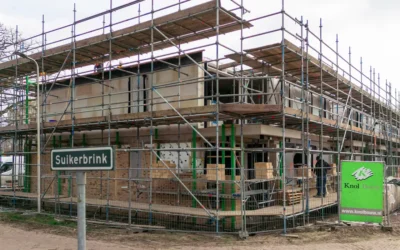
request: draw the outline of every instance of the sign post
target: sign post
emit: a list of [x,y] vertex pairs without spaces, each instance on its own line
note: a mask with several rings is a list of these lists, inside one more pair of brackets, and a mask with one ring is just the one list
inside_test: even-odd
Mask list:
[[86,173],[83,171],[77,171],[76,176],[77,185],[78,189],[78,199],[77,203],[78,217],[78,250],[85,250],[86,248],[86,194],[85,190],[86,180]]
[[376,223],[382,223],[383,219],[384,167],[384,162],[370,162],[348,161],[342,161],[341,175],[340,206],[340,220],[353,222]]
[[86,182],[86,171],[113,170],[114,166],[114,152],[112,147],[100,147],[98,148],[84,148],[62,149],[56,149],[51,151],[51,169],[54,171],[76,171],[76,178],[78,190],[77,210],[78,214],[78,250],[86,250],[86,192],[85,188]]

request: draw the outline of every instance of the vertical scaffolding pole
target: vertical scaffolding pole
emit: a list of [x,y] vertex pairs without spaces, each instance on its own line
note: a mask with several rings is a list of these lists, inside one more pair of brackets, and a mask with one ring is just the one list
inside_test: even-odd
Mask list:
[[[231,185],[231,194],[232,198],[234,193],[235,187],[235,182],[234,184],[236,173],[236,151],[234,150],[236,146],[236,136],[235,124],[232,124],[231,127],[230,139],[231,153]],[[233,216],[231,219],[231,229],[235,231],[236,220],[237,219]],[[233,199],[231,199],[231,211],[235,211],[236,209],[236,204]],[[241,193],[243,193],[243,190],[241,190]]]
[[[305,101],[306,123],[306,142],[307,164],[307,168],[311,170],[311,160],[312,162],[310,151],[310,146],[311,148],[309,133],[310,135],[309,126],[309,114],[310,110],[309,105],[309,100],[310,96],[309,89],[309,60],[310,62],[309,53],[309,28],[308,19],[305,26],[306,30],[306,75],[305,96]],[[306,207],[306,210],[307,224],[309,224],[309,197],[310,199],[309,185],[307,185]]]
[[153,151],[154,153],[153,146],[153,111],[154,101],[153,97],[154,79],[154,0],[151,0],[151,67],[150,78],[151,76],[150,85],[150,89],[152,90],[150,94],[150,110],[151,114],[150,121],[150,144],[151,148],[150,159],[150,174],[149,205],[149,223],[151,226],[152,222],[152,187],[153,183],[152,174],[152,167]]
[[220,149],[219,140],[219,107],[220,101],[219,94],[220,96],[219,85],[219,30],[220,32],[219,26],[219,22],[220,4],[220,0],[215,0],[216,2],[216,78],[215,76],[216,82],[216,146],[216,182],[216,232],[219,233],[219,203],[220,199],[219,186],[219,147]]
[[342,148],[340,144],[340,128],[341,124],[338,122],[342,120],[339,115],[339,50],[339,45],[338,34],[336,34],[336,52],[335,50],[336,58],[336,114],[337,112],[336,119],[336,129],[337,135],[336,133],[337,139],[336,137],[337,165],[337,193],[338,215],[338,220],[340,223],[340,200],[341,178],[340,180],[341,172],[341,148]]
[[[304,115],[305,109],[305,94],[304,73],[304,33],[304,28],[303,17],[302,15],[300,21],[301,31],[300,35],[301,43],[301,80],[300,78],[301,84],[301,133],[302,155],[302,167],[304,168],[305,162],[306,150],[306,146],[305,139],[306,141],[304,119],[305,119]],[[303,221],[303,225],[304,227],[306,223],[305,202],[304,197],[301,202],[302,203]],[[309,180],[308,178],[311,177],[307,175],[307,179],[307,180],[302,182],[302,193],[306,194],[305,185],[308,185]],[[304,170],[303,171],[303,177],[304,175]],[[308,174],[308,170],[307,168],[307,172]],[[307,193],[306,196],[307,198]]]
[[364,93],[363,74],[363,61],[361,56],[360,61],[360,72],[361,90],[361,111],[359,115],[359,123],[358,123],[361,127],[361,141],[362,157],[361,161],[365,161],[365,158],[366,148],[364,144],[364,129],[363,118],[364,106],[363,99]]
[[[222,126],[221,137],[221,144],[223,148],[226,148],[226,126],[223,122]],[[224,167],[225,169],[226,159],[226,151],[224,150],[222,150],[221,155],[221,164],[225,166]],[[221,198],[221,205],[222,211],[226,211],[226,200],[223,196],[223,198]],[[225,193],[225,182],[222,183],[221,194],[224,195]],[[222,220],[222,230],[224,230],[226,225],[226,221],[224,217]],[[232,125],[234,125],[233,123]]]
[[[350,111],[349,115],[350,123],[350,142],[351,156],[350,160],[353,160],[354,151],[353,142],[353,123],[354,112],[351,112],[353,108],[353,99],[351,95],[350,97],[350,107],[349,111]],[[353,91],[352,92],[353,87],[352,78],[352,73],[351,54],[351,47],[349,47],[349,77],[350,89],[349,94],[352,95]]]
[[[197,134],[195,130],[193,128],[192,130],[192,171],[192,179],[193,177],[192,189],[193,193],[196,193],[197,187],[197,153],[196,149],[197,145]],[[194,207],[194,209],[197,205],[197,203],[193,196],[192,199],[192,207]]]
[[[247,238],[248,236],[247,228],[246,213],[246,209],[245,184],[245,164],[244,160],[245,156],[244,148],[243,125],[243,119],[241,119],[240,124],[240,129],[241,129],[240,133],[241,137],[241,165],[240,178],[241,206],[241,228],[240,237],[243,238]],[[243,0],[241,0],[240,10],[241,12],[241,27],[240,32],[241,30],[240,44],[241,64],[242,69],[241,73],[243,76],[243,30],[244,28],[243,23],[244,11]],[[235,178],[236,172],[236,170],[234,175],[232,175],[233,181]],[[233,134],[233,137],[235,137],[235,134]],[[234,124],[231,125],[234,126]],[[235,156],[236,158],[236,153]]]
[[[15,124],[15,128],[14,135],[12,139],[12,149],[13,153],[12,158],[13,164],[11,174],[12,174],[11,178],[12,184],[11,182],[11,187],[13,192],[12,205],[14,209],[15,207],[16,196],[15,189],[15,185],[16,153],[16,148],[19,125],[18,122],[19,113],[18,106],[18,102],[17,98],[18,94],[18,62],[17,60],[17,64],[15,67],[15,77],[13,85],[13,99],[12,97],[13,103],[14,119],[13,123]],[[18,49],[18,26],[16,26],[15,35],[15,51],[19,50]],[[40,199],[40,189],[39,187],[38,195],[38,199]],[[38,205],[40,204],[40,200],[38,200]],[[38,206],[38,211],[40,214],[40,210]],[[40,173],[40,171],[39,170],[38,173],[38,177]],[[36,156],[39,157],[38,160],[40,160],[40,156]]]
[[[41,79],[42,86],[41,93],[37,93],[37,94],[42,96],[43,98],[45,95],[46,90],[45,88],[46,78],[44,65],[44,61],[46,46],[46,38],[45,31],[44,27],[45,23],[44,15],[42,15],[42,36],[41,67],[41,71],[40,75],[42,76]],[[44,123],[46,119],[46,108],[45,104],[47,98],[44,98],[42,103],[41,104],[39,98],[38,98],[37,102],[37,107],[40,107],[38,111],[37,110],[37,115],[39,115],[39,119],[36,120],[40,122],[40,123]],[[42,138],[46,141],[46,134],[42,128],[42,126],[40,126],[40,134],[39,141],[41,142]],[[44,145],[42,143],[39,143],[39,147],[40,153],[41,155],[44,150],[45,152],[45,148],[42,149],[40,145]],[[41,167],[41,162],[42,160],[40,156],[40,158],[40,165]],[[54,193],[58,195],[58,191]],[[39,85],[39,82],[35,83]],[[55,204],[55,210],[56,208],[56,202]],[[36,78],[39,79],[39,76]]]
[[282,158],[281,160],[283,168],[283,173],[282,177],[283,181],[283,217],[284,223],[283,234],[287,234],[287,228],[286,205],[286,174],[285,151],[286,144],[285,131],[285,24],[284,20],[285,16],[284,4],[284,0],[282,0],[282,32],[281,53],[282,51],[281,58],[281,65],[282,69],[281,74],[281,102],[282,108],[282,146],[281,150],[282,154]]
[[[112,18],[113,14],[112,10],[113,2],[114,1],[110,0],[110,8],[109,27],[109,31],[110,35],[108,36],[109,38],[109,66],[108,71],[109,69],[108,76],[108,107],[108,138],[107,145],[111,147],[111,122],[110,124],[112,114],[111,107],[111,94],[112,72],[112,39],[113,35],[112,32],[113,20]],[[109,221],[110,191],[110,171],[107,171],[107,191],[106,212],[106,219],[107,223]],[[104,69],[104,64],[103,67]]]
[[374,156],[373,161],[376,161],[377,150],[376,143],[377,145],[376,134],[376,128],[377,130],[376,124],[377,126],[376,117],[376,102],[377,98],[376,91],[376,83],[375,78],[376,80],[375,67],[373,70],[373,97],[374,101],[373,106],[373,124],[372,122],[373,128],[373,135],[374,139],[373,143],[374,149]]
[[[373,95],[372,88],[373,90],[372,83],[372,66],[370,66],[370,78],[369,76],[370,83],[370,87],[369,96],[371,101],[370,102],[370,118],[369,116],[370,129],[372,132],[373,134],[374,130],[373,112]],[[369,149],[369,153],[372,154],[373,150],[373,144],[374,140],[373,136],[371,136],[371,140],[370,144],[371,149]],[[371,162],[372,161],[375,159],[372,156],[369,158]]]
[[[381,136],[383,131],[382,120],[382,114],[381,97],[380,88],[381,90],[380,79],[380,73],[378,73],[378,82],[377,86],[378,92],[378,112],[377,123],[379,131],[378,131],[377,135],[379,140],[375,142],[376,146],[377,151],[378,149],[379,155],[382,155],[382,149],[380,146],[379,149],[377,144],[378,142],[379,141],[379,145],[383,145],[381,143]],[[387,163],[386,159],[383,157],[379,157],[381,161],[382,160],[386,162],[384,163]]]
[[71,108],[71,145],[70,145],[72,149],[74,146],[74,132],[75,106],[74,102],[75,94],[75,84],[76,56],[76,42],[76,13],[76,4],[74,3],[73,15],[74,21],[72,27],[72,42],[71,40],[72,46],[72,64],[71,75],[72,83],[70,88],[71,88],[70,104]]
[[[323,55],[322,49],[323,51],[322,38],[322,18],[320,18],[320,23],[319,27],[320,31],[319,38],[320,47],[319,56],[320,78],[320,108],[319,106],[320,125],[319,144],[319,148],[322,152],[319,154],[321,161],[321,174],[320,178],[321,178],[320,182],[319,191],[321,195],[321,206],[323,206],[324,202],[324,196],[327,194],[322,191],[327,188],[326,185],[326,176],[324,173],[324,158],[323,131],[323,118],[325,113],[324,106],[325,101],[323,95],[323,65],[322,61]],[[321,210],[322,220],[324,219],[324,209]],[[324,179],[325,177],[325,181],[324,183]]]

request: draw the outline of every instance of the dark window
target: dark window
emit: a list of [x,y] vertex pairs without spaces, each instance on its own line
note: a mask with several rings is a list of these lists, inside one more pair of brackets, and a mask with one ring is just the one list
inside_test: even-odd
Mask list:
[[[305,165],[307,165],[307,158],[305,154],[300,153],[296,153],[294,156],[294,157],[293,161],[294,165],[295,168],[300,167],[304,164]],[[303,162],[302,155],[304,155],[304,160]]]
[[0,168],[0,173],[3,173],[8,171],[12,169],[13,165],[13,163],[3,163]]

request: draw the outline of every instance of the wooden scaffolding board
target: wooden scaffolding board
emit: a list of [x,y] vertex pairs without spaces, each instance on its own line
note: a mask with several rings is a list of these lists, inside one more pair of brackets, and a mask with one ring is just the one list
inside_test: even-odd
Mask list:
[[[322,61],[322,82],[323,80],[322,88],[324,95],[328,96],[334,99],[338,98],[342,103],[346,103],[349,95],[353,99],[352,106],[360,111],[363,105],[363,111],[372,112],[387,112],[389,107],[384,103],[376,98],[366,91],[366,86],[364,89],[356,84],[351,82],[343,76],[336,74],[336,70]],[[243,64],[252,68],[253,72],[262,72],[271,76],[280,76],[282,72],[282,47],[281,43],[277,43],[251,49],[245,50],[246,54],[243,58]],[[302,66],[301,55],[301,48],[297,46],[285,39],[285,48],[284,52],[285,58],[285,74],[288,79],[293,78],[299,80],[301,79],[301,70]],[[311,55],[303,52],[305,64],[307,56],[309,60],[308,69],[309,74],[308,79],[313,91],[320,93],[321,89],[321,72],[320,61]],[[241,60],[241,56],[238,52],[224,56],[240,64]],[[392,110],[394,116],[398,115]],[[351,92],[348,91],[352,88]]]
[[[204,209],[200,208],[184,207],[168,205],[152,204],[151,209],[154,212],[182,215],[204,217],[208,217],[207,213]],[[330,193],[323,200],[320,198],[309,198],[309,211],[316,210],[331,206],[337,204],[337,193]],[[254,210],[246,210],[246,216],[283,216],[283,206],[271,206],[265,208]],[[298,214],[304,212],[303,203],[287,206],[286,207],[286,216]],[[131,209],[146,212],[150,211],[149,204],[137,202],[131,202]],[[232,217],[241,216],[241,210],[231,211],[223,211],[219,210],[217,214],[221,217]],[[108,204],[109,207],[124,208],[129,208],[129,203],[126,201],[116,201],[110,200]],[[106,206],[107,202],[106,200],[94,199],[87,199],[86,202],[88,206]],[[71,198],[63,198],[59,201],[67,204],[71,202]],[[207,210],[214,216],[216,216],[217,212],[216,210]],[[77,198],[73,196],[72,203],[77,203]]]
[[[137,127],[145,127],[150,125],[151,118],[153,118],[153,126],[170,124],[185,123],[181,116],[190,122],[201,122],[215,120],[216,113],[219,112],[219,120],[237,119],[239,117],[260,117],[266,114],[277,114],[281,113],[281,105],[259,104],[220,104],[218,105],[198,106],[194,107],[182,108],[177,109],[178,113],[171,109],[149,112],[144,112],[116,115],[112,115],[110,121],[111,129]],[[108,116],[100,116],[98,117],[82,118],[74,120],[74,127],[75,131],[81,131],[96,130],[108,127]],[[36,123],[32,123],[18,126],[18,133],[36,133]],[[61,120],[57,127],[57,132],[69,131],[72,125],[71,120]],[[14,126],[0,127],[0,134],[6,134],[15,133],[16,127]],[[51,132],[58,122],[45,122],[42,126],[44,131]]]
[[[77,67],[87,66],[103,59],[108,59],[109,49],[109,38],[112,37],[112,56],[113,60],[136,55],[146,53],[151,51],[151,20],[136,25],[119,30],[113,31],[111,35],[108,33],[80,40],[76,42],[76,63]],[[187,43],[215,36],[216,14],[216,1],[211,1],[154,19],[154,26],[175,43]],[[67,65],[72,65],[72,57],[68,55],[72,48],[71,43],[48,49],[44,51],[44,67],[40,72],[53,73],[59,71],[65,59]],[[13,60],[0,64],[0,78],[5,77],[11,77],[15,76],[15,71],[14,67],[18,64],[18,74],[23,75],[35,71],[34,65],[27,59],[21,58],[17,60]],[[241,19],[233,13],[221,7],[219,13],[220,34],[224,34],[241,29]],[[174,46],[166,38],[156,31],[154,31],[154,50],[159,50]],[[42,52],[29,55],[41,64]],[[244,28],[249,28],[253,26],[249,22],[243,21]]]
[[[37,199],[37,195],[36,193],[32,193],[26,192],[16,191],[15,193],[11,190],[4,190],[0,189],[0,198],[1,196],[8,197],[14,197],[17,199],[27,198],[30,199]],[[53,195],[47,194],[42,198],[47,199],[53,199],[56,197]],[[64,198],[66,196],[59,196],[60,198]]]

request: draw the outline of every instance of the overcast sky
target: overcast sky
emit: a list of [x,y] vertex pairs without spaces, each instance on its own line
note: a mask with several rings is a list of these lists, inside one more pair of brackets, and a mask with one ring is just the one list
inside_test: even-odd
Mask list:
[[[339,34],[339,47],[343,57],[348,58],[348,47],[352,47],[352,60],[355,65],[359,65],[360,57],[363,56],[364,66],[364,72],[369,70],[371,64],[381,75],[382,82],[386,79],[392,82],[393,86],[400,89],[400,82],[396,79],[398,68],[396,58],[400,58],[400,50],[395,50],[400,41],[398,29],[400,25],[400,0],[311,0],[285,0],[285,10],[291,15],[299,18],[303,16],[304,20],[308,20],[311,28],[315,34],[319,34],[319,19],[322,18],[323,26],[323,38],[331,47],[335,49],[335,36]],[[62,25],[70,24],[73,20],[73,6],[76,2],[77,12],[77,20],[108,9],[110,5],[110,0],[65,0],[61,1],[55,0],[8,0],[3,2],[0,11],[0,21],[6,25],[14,27],[17,25],[25,37],[35,35],[41,32],[41,25],[42,15],[45,15],[45,29],[50,30]],[[244,0],[245,5],[251,12],[244,17],[249,19],[277,11],[281,9],[281,0]],[[270,28],[277,28],[280,24],[278,19],[271,18],[260,21],[254,23],[255,27],[250,31],[245,31],[245,36],[259,32],[264,32]],[[278,35],[245,41],[245,49],[280,41]],[[114,20],[123,20],[137,15],[138,6],[136,5],[114,14]],[[221,43],[239,49],[238,33],[221,36]],[[78,32],[94,27],[100,27],[102,23],[102,18],[98,18],[77,28]],[[179,1],[177,0],[154,0],[156,9]],[[58,36],[70,35],[70,30],[65,29],[59,33],[49,36],[48,40],[54,40]],[[228,9],[235,7],[231,0],[222,0],[222,5]],[[182,9],[205,1],[203,0],[193,0],[189,3],[182,4]],[[142,13],[150,10],[149,0],[141,4]],[[132,1],[130,0],[113,0],[113,7]],[[215,50],[211,51],[207,50],[206,55],[211,58]],[[221,50],[221,54],[227,54],[230,52]],[[290,27],[294,22],[286,22]],[[131,25],[138,21],[134,20]]]

